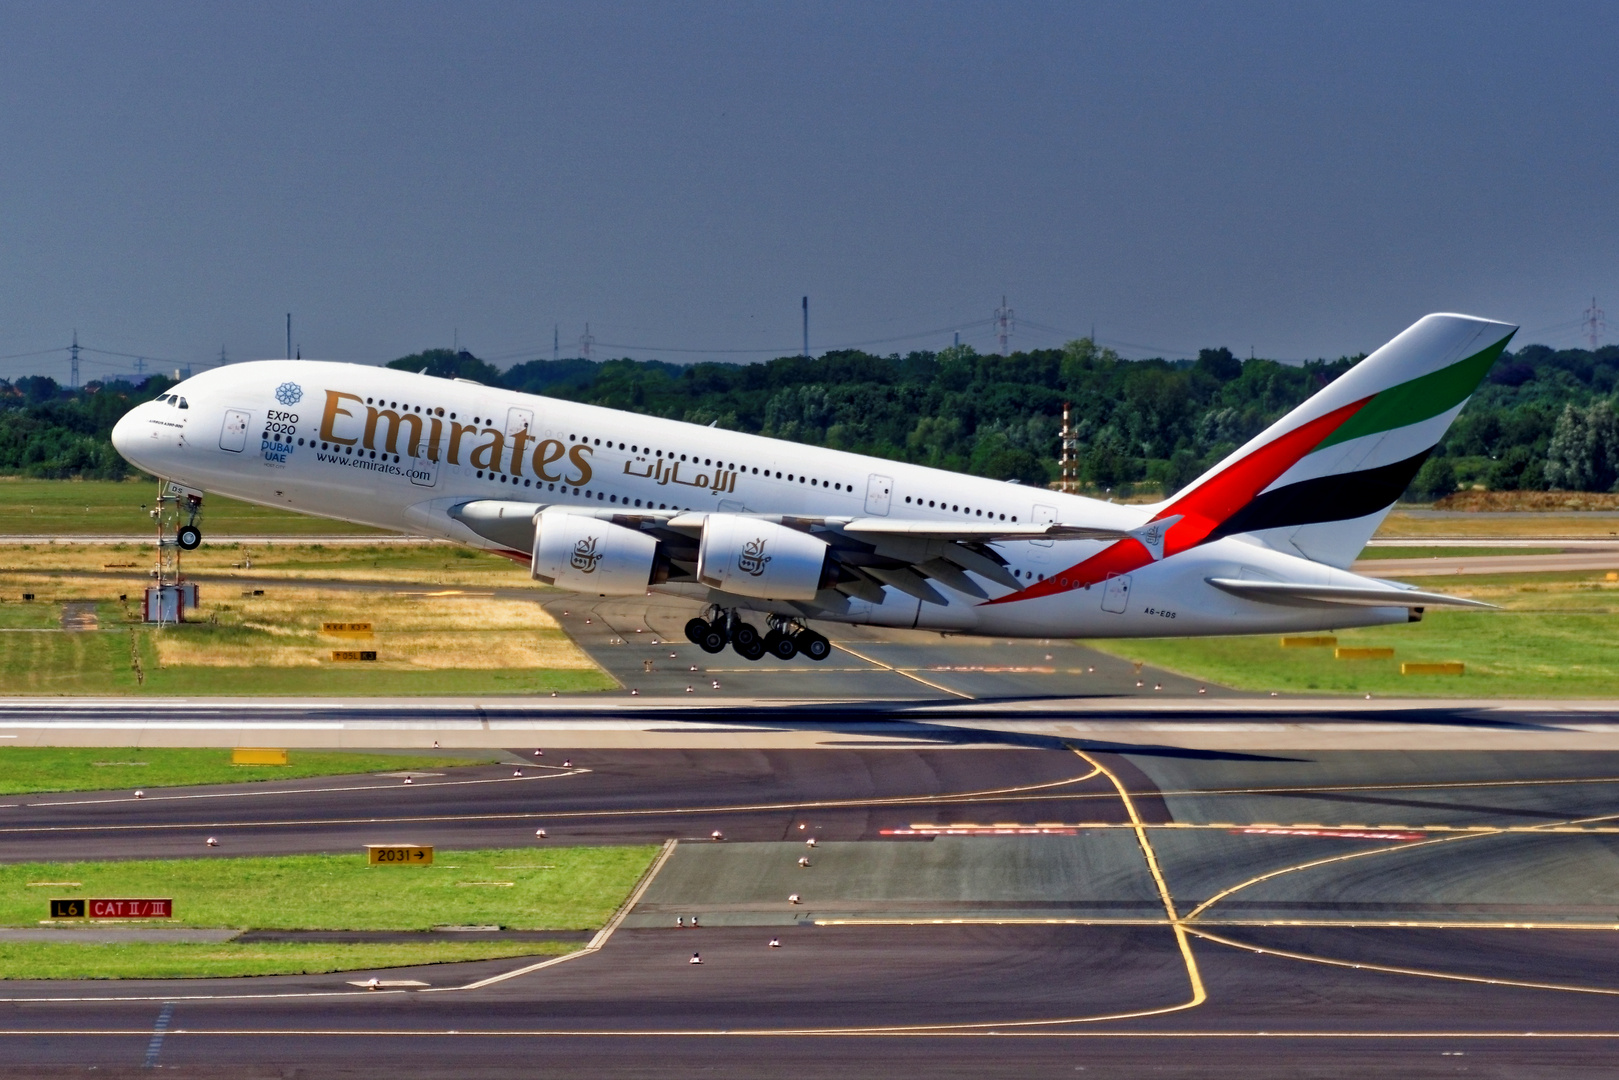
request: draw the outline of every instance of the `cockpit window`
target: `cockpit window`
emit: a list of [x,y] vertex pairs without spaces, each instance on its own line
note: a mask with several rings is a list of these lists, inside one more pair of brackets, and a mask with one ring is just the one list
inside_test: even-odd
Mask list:
[[178,401],[179,408],[188,410],[189,406],[185,398],[181,397],[177,399]]

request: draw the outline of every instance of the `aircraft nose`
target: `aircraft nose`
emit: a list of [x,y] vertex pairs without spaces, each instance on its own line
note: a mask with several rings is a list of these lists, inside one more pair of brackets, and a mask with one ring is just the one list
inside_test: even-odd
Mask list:
[[137,443],[138,431],[142,421],[142,415],[148,406],[143,403],[130,410],[116,423],[111,433],[111,441],[115,449],[125,460],[138,465],[132,455]]

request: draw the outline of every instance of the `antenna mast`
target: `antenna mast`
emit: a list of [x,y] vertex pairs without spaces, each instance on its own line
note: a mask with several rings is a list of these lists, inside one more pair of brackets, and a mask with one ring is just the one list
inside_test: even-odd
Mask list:
[[1006,356],[1009,352],[1009,342],[1014,330],[1014,311],[1007,306],[1007,298],[1003,295],[1001,306],[994,312],[994,325],[1001,355]]
[[1070,402],[1063,402],[1060,461],[1061,475],[1059,490],[1069,494],[1078,489],[1076,442],[1070,420]]
[[1583,330],[1590,350],[1594,352],[1600,348],[1602,335],[1605,331],[1605,325],[1604,312],[1597,307],[1596,299],[1593,295],[1591,302],[1591,306],[1585,311],[1583,319]]
[[802,356],[807,359],[810,356],[809,347],[809,328],[808,305],[808,296],[803,296],[802,301],[803,323],[803,339]]

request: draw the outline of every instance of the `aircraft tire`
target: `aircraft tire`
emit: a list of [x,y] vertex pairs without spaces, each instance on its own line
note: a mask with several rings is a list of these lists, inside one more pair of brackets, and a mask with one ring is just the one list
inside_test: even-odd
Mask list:
[[823,636],[811,630],[806,630],[797,635],[796,642],[799,652],[816,662],[824,661],[830,655],[831,649],[830,642]]
[[706,653],[717,654],[723,651],[727,644],[726,636],[720,628],[710,625],[697,643]]
[[733,643],[734,651],[749,661],[757,661],[765,656],[766,650],[762,640],[756,632],[751,638],[744,642],[741,635],[737,635],[737,639]]
[[185,550],[194,550],[200,546],[202,535],[199,529],[191,525],[181,526],[177,531],[176,538],[179,547]]
[[706,634],[710,628],[710,624],[702,618],[693,618],[686,623],[684,629],[685,635],[693,644],[702,645]]
[[752,647],[753,643],[760,640],[759,632],[754,626],[738,619],[733,625],[731,635],[733,644],[740,646]]
[[793,659],[798,654],[798,646],[793,637],[776,630],[773,630],[764,636],[763,642],[766,652],[784,661]]

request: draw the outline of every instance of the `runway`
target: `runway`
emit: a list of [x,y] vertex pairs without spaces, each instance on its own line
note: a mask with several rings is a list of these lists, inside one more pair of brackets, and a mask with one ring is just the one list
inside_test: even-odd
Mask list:
[[406,839],[447,849],[655,842],[663,853],[614,921],[567,956],[294,977],[123,982],[0,982],[0,1075],[168,1073],[172,1075],[631,1076],[984,1076],[1220,1077],[1610,1075],[1619,1052],[1619,703],[1284,699],[1233,694],[1065,642],[989,642],[870,628],[837,628],[835,657],[820,666],[708,657],[677,635],[690,606],[548,595],[544,603],[623,688],[574,698],[271,700],[18,699],[0,702],[0,745],[260,745],[497,750],[502,762],[415,778],[367,775],[209,788],[29,795],[0,798],[0,859],[35,860],[358,852],[365,843]]
[[[446,847],[670,840],[666,858],[600,947],[542,967],[518,960],[376,972],[378,978],[427,985],[367,992],[350,984],[373,973],[212,981],[0,983],[0,1075],[33,1075],[49,1064],[97,1065],[104,1076],[155,1066],[277,1077],[290,1068],[375,1070],[380,1052],[395,1075],[643,1075],[653,1061],[661,1074],[828,1076],[883,1065],[899,1075],[1088,1075],[1307,1076],[1374,1068],[1399,1076],[1454,1075],[1463,1055],[1471,1075],[1601,1075],[1619,1052],[1617,754],[1354,751],[1280,755],[1049,742],[978,746],[862,746],[780,751],[583,751],[536,771],[529,747],[509,748],[530,767],[480,766],[413,784],[367,776],[221,789],[31,796],[0,806],[0,840],[7,859],[201,854],[204,835],[219,836],[218,856],[318,850],[353,851],[384,832]],[[701,918],[702,929],[675,929],[675,916]]]

